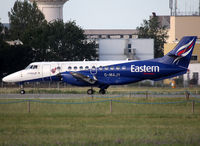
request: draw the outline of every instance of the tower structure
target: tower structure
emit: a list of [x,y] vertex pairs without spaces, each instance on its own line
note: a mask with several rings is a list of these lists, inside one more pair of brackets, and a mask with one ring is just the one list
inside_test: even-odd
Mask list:
[[44,15],[46,20],[49,22],[56,20],[62,20],[63,18],[63,7],[64,3],[68,1],[69,0],[30,0],[28,1],[33,2],[35,1],[37,3],[38,7]]

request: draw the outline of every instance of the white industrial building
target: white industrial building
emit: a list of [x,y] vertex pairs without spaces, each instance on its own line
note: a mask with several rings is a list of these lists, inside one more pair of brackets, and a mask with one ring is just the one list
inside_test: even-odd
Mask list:
[[99,49],[98,47],[99,53],[99,60],[124,60],[128,59],[133,60],[141,60],[150,59],[154,58],[154,40],[152,39],[99,39],[98,41],[99,45]]
[[188,83],[188,81],[193,80],[197,83],[196,84],[200,85],[200,80],[199,76],[200,70],[200,64],[198,63],[193,63],[188,65],[190,66],[188,67],[189,71],[187,72],[188,73],[183,75],[184,83],[186,86]]
[[86,29],[88,30],[84,30],[87,37],[88,41],[95,41],[98,45],[97,51],[99,55],[99,60],[127,60],[125,59],[134,60],[143,60],[150,59],[154,58],[154,40],[152,39],[138,39],[137,33],[137,29]]

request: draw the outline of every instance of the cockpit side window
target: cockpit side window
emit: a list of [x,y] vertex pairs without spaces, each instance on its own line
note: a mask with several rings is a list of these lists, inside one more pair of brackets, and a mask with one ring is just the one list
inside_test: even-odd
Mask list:
[[29,65],[24,69],[32,69],[33,65]]
[[30,68],[30,65],[29,65],[25,68],[26,70]]
[[31,68],[33,69],[37,69],[37,67],[39,66],[35,65]]
[[25,69],[27,70],[28,69],[38,69],[38,65],[28,65]]

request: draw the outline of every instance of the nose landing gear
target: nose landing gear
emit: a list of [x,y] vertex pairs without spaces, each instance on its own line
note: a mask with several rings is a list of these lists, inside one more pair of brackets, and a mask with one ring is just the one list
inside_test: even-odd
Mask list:
[[20,84],[20,94],[25,94],[25,91],[23,85],[24,84]]
[[25,94],[25,90],[20,90],[20,94]]

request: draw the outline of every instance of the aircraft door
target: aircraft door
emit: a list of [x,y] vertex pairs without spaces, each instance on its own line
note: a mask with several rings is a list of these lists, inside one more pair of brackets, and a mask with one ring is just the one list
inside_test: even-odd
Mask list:
[[42,67],[42,77],[44,81],[51,80],[51,65],[47,64],[43,64]]
[[90,67],[90,72],[92,75],[96,75],[97,73],[97,68],[95,64],[92,64]]

